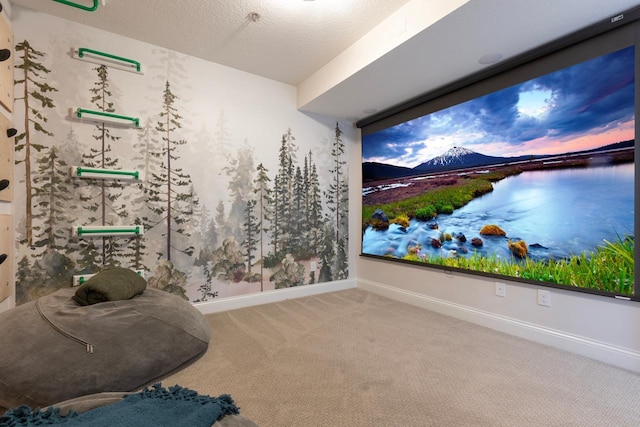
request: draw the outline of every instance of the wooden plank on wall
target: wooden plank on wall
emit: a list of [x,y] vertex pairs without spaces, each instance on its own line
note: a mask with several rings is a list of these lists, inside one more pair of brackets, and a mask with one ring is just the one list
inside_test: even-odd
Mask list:
[[14,46],[14,38],[12,30],[4,16],[0,15],[0,60],[6,57],[4,49],[8,49],[10,53],[9,57],[0,62],[0,102],[7,110],[11,112],[13,111],[14,92],[14,80],[13,76],[14,66],[14,57],[15,53]]
[[[13,191],[14,183],[13,179],[14,163],[14,137],[7,137],[7,130],[12,127],[11,122],[4,115],[0,113],[0,201],[13,201]],[[8,187],[6,185],[8,180]]]
[[0,215],[0,260],[3,260],[0,264],[0,302],[10,296],[13,287],[12,282],[13,274],[12,270],[13,266],[12,223],[12,215]]

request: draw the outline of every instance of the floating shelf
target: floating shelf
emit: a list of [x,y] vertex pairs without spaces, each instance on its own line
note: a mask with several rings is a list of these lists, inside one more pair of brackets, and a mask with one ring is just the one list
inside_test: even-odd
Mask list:
[[98,168],[91,168],[80,166],[73,166],[70,170],[70,176],[87,179],[108,179],[131,180],[141,180],[141,174],[137,171],[113,170]]
[[142,225],[136,225],[132,226],[77,226],[73,227],[73,236],[85,237],[124,236],[135,236],[144,234],[144,229]]
[[[93,274],[74,275],[73,280],[72,287],[76,287],[81,285],[89,279],[97,274],[97,273]],[[134,270],[136,273],[144,278],[146,273],[142,270]]]
[[138,128],[139,126],[139,118],[127,116],[107,112],[78,108],[74,109],[76,110],[72,110],[72,117],[82,120],[96,121],[102,123],[109,123],[121,126],[132,126]]
[[138,74],[144,74],[142,70],[142,66],[140,62],[134,60],[111,54],[102,52],[92,49],[82,47],[77,49],[73,48],[72,51],[72,57],[79,60],[98,64],[108,66],[108,67],[131,72]]

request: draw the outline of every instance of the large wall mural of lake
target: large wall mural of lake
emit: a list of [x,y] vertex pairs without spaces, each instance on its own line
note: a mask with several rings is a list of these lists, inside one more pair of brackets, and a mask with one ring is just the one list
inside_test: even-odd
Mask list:
[[635,48],[631,46],[447,108],[363,136],[362,254],[488,275],[504,276],[528,283],[545,284],[609,295],[634,296],[635,75],[634,66]]

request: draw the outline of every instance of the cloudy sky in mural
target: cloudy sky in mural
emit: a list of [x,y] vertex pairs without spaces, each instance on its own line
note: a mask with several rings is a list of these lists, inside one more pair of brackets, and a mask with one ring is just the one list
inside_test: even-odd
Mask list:
[[626,48],[451,107],[363,137],[363,162],[376,162],[412,167],[438,156],[455,146],[464,147],[482,154],[494,156],[514,156],[530,154],[555,154],[583,150],[634,138],[634,46]]

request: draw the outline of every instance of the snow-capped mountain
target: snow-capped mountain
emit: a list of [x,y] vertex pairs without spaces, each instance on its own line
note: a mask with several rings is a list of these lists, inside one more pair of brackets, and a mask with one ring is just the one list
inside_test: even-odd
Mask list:
[[459,147],[453,147],[441,155],[436,157],[413,168],[414,171],[422,173],[472,167],[483,166],[505,162],[509,158],[499,157],[487,156],[465,148]]

